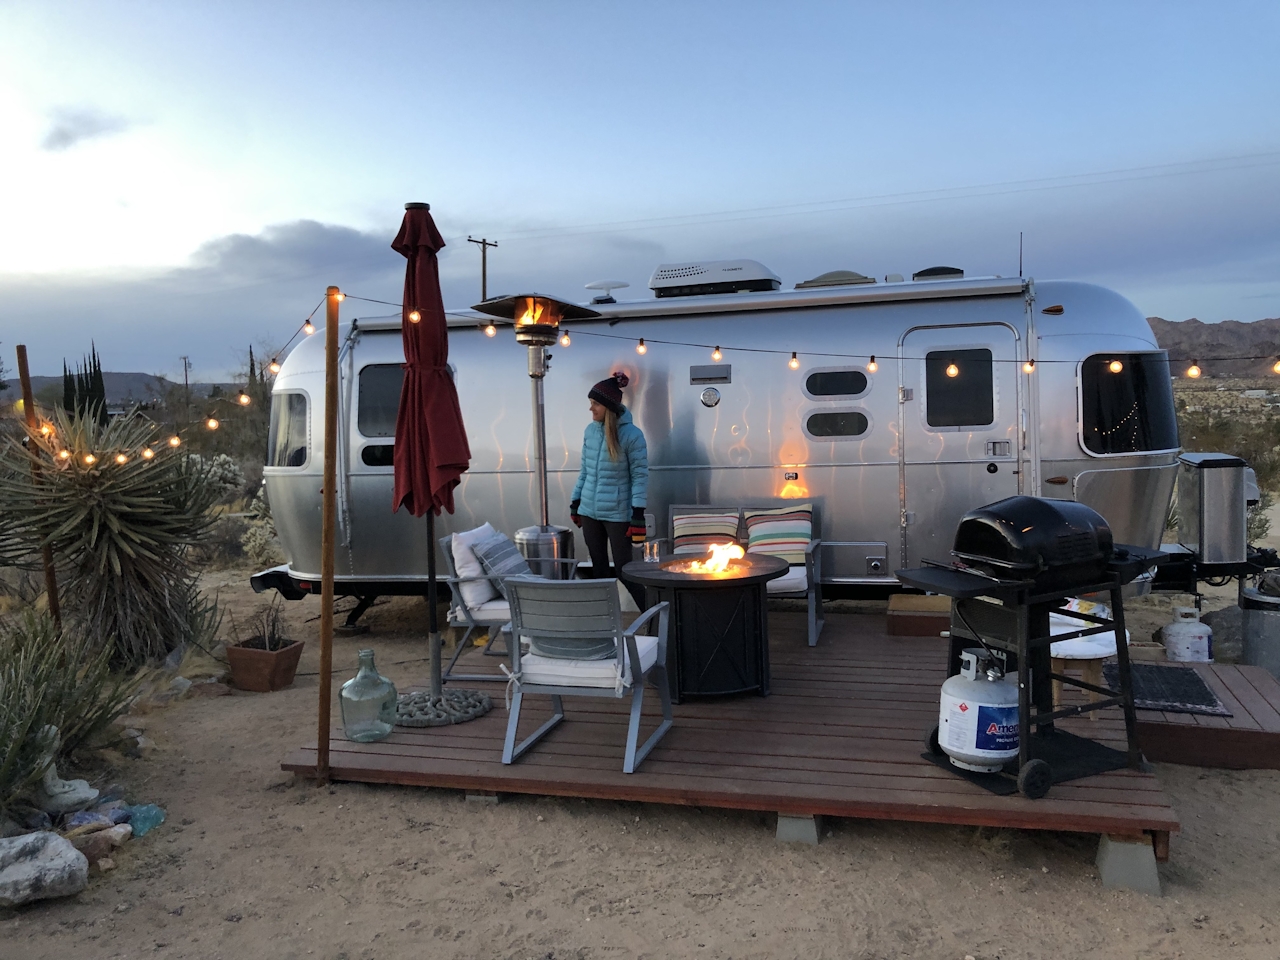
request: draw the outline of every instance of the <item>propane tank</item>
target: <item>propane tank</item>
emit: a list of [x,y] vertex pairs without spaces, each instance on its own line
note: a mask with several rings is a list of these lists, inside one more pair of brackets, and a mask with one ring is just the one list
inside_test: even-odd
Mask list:
[[1184,662],[1213,662],[1212,638],[1213,632],[1210,626],[1201,622],[1199,618],[1199,612],[1193,607],[1174,607],[1175,620],[1166,626],[1162,630],[1167,659],[1171,661]]
[[938,734],[939,745],[956,767],[978,772],[996,772],[1019,754],[1019,700],[1017,683],[1005,678],[1002,672],[992,661],[988,650],[971,647],[961,652],[961,673],[948,679],[942,686]]

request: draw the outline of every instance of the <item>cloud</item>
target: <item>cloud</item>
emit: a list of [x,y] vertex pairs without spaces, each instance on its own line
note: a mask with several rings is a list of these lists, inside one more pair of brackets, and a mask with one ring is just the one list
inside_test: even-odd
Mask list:
[[64,151],[86,140],[122,132],[130,127],[129,121],[122,117],[104,113],[92,107],[58,107],[53,110],[51,116],[52,124],[41,143],[42,150],[56,152]]

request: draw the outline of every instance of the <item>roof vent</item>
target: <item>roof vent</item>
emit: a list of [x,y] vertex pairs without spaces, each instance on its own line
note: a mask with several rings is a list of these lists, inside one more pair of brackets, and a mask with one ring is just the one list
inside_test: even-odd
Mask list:
[[875,279],[853,271],[843,270],[836,270],[824,273],[814,278],[796,284],[795,289],[804,289],[875,283]]
[[962,269],[946,266],[934,266],[912,274],[912,281],[930,280],[961,279],[965,276]]
[[649,286],[659,298],[778,290],[781,284],[780,278],[759,262],[743,259],[735,260],[698,262],[659,265],[652,275]]

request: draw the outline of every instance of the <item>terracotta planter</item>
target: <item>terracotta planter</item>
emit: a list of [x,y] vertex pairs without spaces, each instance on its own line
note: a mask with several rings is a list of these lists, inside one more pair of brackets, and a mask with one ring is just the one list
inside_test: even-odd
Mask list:
[[289,686],[293,681],[304,645],[304,641],[296,641],[290,645],[278,651],[269,651],[239,646],[227,646],[226,651],[230,666],[232,683],[239,689],[257,692],[272,692]]

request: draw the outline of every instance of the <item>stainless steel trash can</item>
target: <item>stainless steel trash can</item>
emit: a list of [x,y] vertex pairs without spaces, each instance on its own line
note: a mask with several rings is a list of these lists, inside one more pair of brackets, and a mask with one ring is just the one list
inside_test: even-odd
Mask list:
[[571,579],[571,565],[552,561],[562,559],[572,559],[574,555],[574,539],[572,530],[567,527],[548,525],[522,528],[516,531],[515,542],[518,549],[527,560],[534,574],[548,579]]
[[1245,663],[1264,667],[1274,676],[1280,679],[1280,597],[1264,594],[1253,588],[1246,588],[1241,591],[1243,659]]

